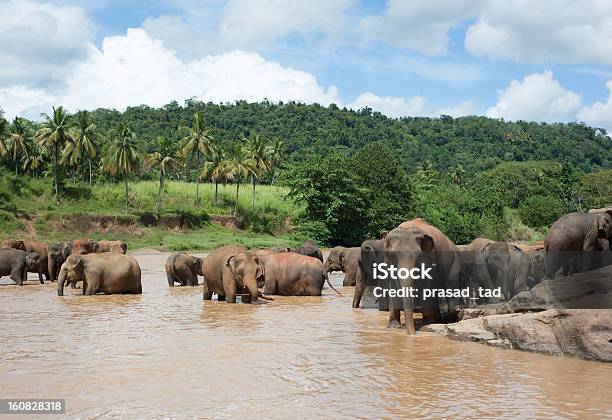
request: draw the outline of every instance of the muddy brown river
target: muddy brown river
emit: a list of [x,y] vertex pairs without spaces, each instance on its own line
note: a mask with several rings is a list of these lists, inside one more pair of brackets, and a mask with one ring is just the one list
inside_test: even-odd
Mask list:
[[[337,287],[344,294],[338,297],[327,286],[322,297],[276,297],[274,302],[255,305],[202,302],[202,287],[168,288],[163,267],[168,254],[152,253],[135,255],[143,270],[143,294],[139,296],[82,296],[68,289],[65,297],[57,297],[55,284],[15,286],[5,277],[0,282],[0,314],[3,326],[0,333],[0,398],[65,398],[67,416],[88,418],[112,415],[121,417],[232,418],[244,415],[271,418],[381,418],[499,417],[544,418],[556,417],[577,418],[612,417],[612,365],[495,348],[473,343],[461,343],[425,333],[409,338],[403,330],[386,330],[386,314],[375,310],[351,310],[352,288]],[[333,275],[333,285],[341,285],[341,274]]]

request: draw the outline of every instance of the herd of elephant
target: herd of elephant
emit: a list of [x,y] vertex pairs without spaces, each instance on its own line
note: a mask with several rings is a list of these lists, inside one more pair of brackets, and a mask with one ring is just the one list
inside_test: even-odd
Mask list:
[[[409,269],[425,264],[434,270],[434,283],[427,286],[442,290],[457,290],[467,288],[501,289],[501,295],[491,300],[480,300],[478,304],[506,300],[533,287],[544,279],[591,270],[612,263],[612,253],[609,240],[612,236],[612,207],[568,214],[553,223],[542,243],[531,246],[479,238],[466,245],[456,245],[436,227],[419,218],[405,222],[377,239],[366,240],[358,247],[334,247],[325,261],[319,248],[311,240],[296,248],[250,250],[236,245],[226,245],[216,249],[203,259],[183,253],[170,255],[165,266],[169,286],[199,286],[198,275],[203,277],[203,300],[210,300],[215,294],[219,300],[234,303],[239,295],[242,302],[256,302],[260,299],[273,300],[268,295],[301,296],[320,296],[325,282],[337,293],[327,275],[335,270],[345,272],[343,286],[355,286],[352,307],[359,308],[367,285],[372,285],[372,265],[383,263]],[[58,280],[58,295],[62,295],[66,283],[74,287],[78,281],[83,281],[83,294],[108,293],[142,293],[140,266],[133,257],[126,255],[127,245],[121,241],[95,241],[79,239],[70,242],[47,244],[35,241],[5,240],[0,251],[0,276],[7,275],[19,285],[23,284],[29,271],[38,273],[40,282],[44,283],[43,276],[52,281]],[[417,300],[407,296],[400,299],[389,299],[389,327],[401,328],[400,313],[404,310],[406,330],[410,334],[415,333],[413,314],[415,304],[419,306],[424,323],[440,322],[442,310],[450,312],[461,307],[472,306],[472,301],[462,296],[446,296]],[[410,278],[399,280],[401,288],[424,287]]]

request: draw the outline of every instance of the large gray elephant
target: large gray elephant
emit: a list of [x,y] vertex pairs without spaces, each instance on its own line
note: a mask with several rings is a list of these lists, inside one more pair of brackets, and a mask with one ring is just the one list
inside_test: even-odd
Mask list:
[[177,253],[169,256],[165,265],[168,283],[170,287],[174,287],[174,283],[178,283],[182,286],[196,286],[199,284],[197,275],[202,275],[202,259],[200,258],[183,253]]
[[44,284],[43,275],[48,281],[50,278],[48,268],[47,245],[41,242],[32,240],[5,240],[2,244],[2,248],[11,248],[24,251],[30,253],[37,253],[39,256],[39,262],[37,266],[32,265],[28,267],[28,272],[37,273],[39,277],[39,281]]
[[340,246],[332,248],[328,257],[325,261],[324,268],[325,272],[327,273],[335,271],[341,271],[345,274],[343,282],[343,286],[355,286],[357,282],[357,277],[359,274],[359,265],[360,247],[352,247],[348,248]]
[[[373,264],[383,263],[385,258],[384,247],[384,236],[383,239],[375,240],[367,240],[363,242],[360,248],[360,255],[358,260],[359,270],[356,280],[356,285],[352,305],[353,308],[359,308],[362,298],[368,284],[374,284],[373,273]],[[378,305],[382,307],[387,305]]]
[[264,286],[264,293],[268,295],[299,296],[320,296],[325,281],[327,281],[329,286],[337,293],[339,293],[329,282],[327,274],[323,269],[323,265],[318,259],[292,252],[269,254],[263,258],[264,274],[265,281]]
[[584,213],[577,212],[568,214],[562,217],[552,225],[544,240],[546,277],[552,279],[563,267],[563,276],[578,272],[588,271],[597,267],[593,260],[594,256],[603,250],[602,240],[609,240],[612,236],[612,211]]
[[[479,287],[490,290],[500,287],[503,298],[481,298],[476,302],[480,304],[491,303],[498,301],[508,300],[520,292],[528,289],[541,281],[543,274],[543,263],[542,252],[533,250],[523,251],[520,246],[507,241],[495,241],[484,238],[477,238],[462,249],[462,260],[464,264],[464,272],[469,271],[470,285],[473,290]],[[467,270],[465,266],[467,260],[469,260],[469,267]],[[532,249],[530,246],[524,249]]]
[[49,280],[53,282],[57,280],[61,266],[65,261],[72,253],[72,242],[68,242],[60,243],[54,243],[48,244],[48,264]]
[[265,298],[258,290],[257,279],[263,277],[264,270],[263,265],[255,253],[247,251],[244,247],[233,245],[227,245],[216,249],[205,258],[202,264],[202,273],[204,277],[203,290],[203,300],[210,300],[213,294],[217,294],[219,300],[225,300],[229,303],[236,303],[236,294],[248,294],[251,303],[257,302],[259,297]]
[[313,241],[307,240],[299,247],[294,250],[296,253],[316,258],[323,262],[323,255],[321,251],[318,247]]
[[101,254],[71,255],[66,260],[61,267],[58,282],[58,296],[63,296],[64,287],[66,282],[74,283],[78,281],[83,281],[83,295],[93,295],[97,293],[114,294],[142,294],[141,271],[138,263],[133,257],[121,254],[109,253]]
[[[37,268],[41,257],[36,253],[29,253],[22,250],[11,248],[2,248],[0,251],[0,277],[8,275],[17,285],[22,286],[27,280],[27,274],[29,269]],[[44,280],[40,282],[44,285]]]
[[[426,268],[431,268],[432,280],[425,280],[415,281],[411,278],[399,279],[399,286],[405,290],[413,287],[422,292],[425,285],[430,289],[460,289],[464,287],[462,283],[462,267],[458,247],[439,230],[422,219],[418,218],[403,223],[388,233],[384,240],[385,262],[394,266],[398,269],[403,268],[409,270],[419,267],[423,264]],[[407,335],[415,334],[415,329],[413,317],[413,304],[411,296],[403,296],[401,300],[402,308],[398,308],[398,299],[389,299],[389,328],[400,328],[400,310],[404,309]],[[441,322],[441,299],[436,297],[421,300],[421,311],[424,323]],[[464,302],[454,298],[447,298],[446,303],[449,312],[456,306],[461,306]]]

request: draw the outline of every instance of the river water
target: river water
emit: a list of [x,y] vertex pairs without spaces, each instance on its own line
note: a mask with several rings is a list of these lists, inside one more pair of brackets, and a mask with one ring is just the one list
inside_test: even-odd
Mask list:
[[[337,287],[344,295],[338,296],[326,287],[322,297],[276,297],[274,302],[255,305],[202,302],[202,287],[168,288],[163,267],[168,254],[153,253],[136,255],[143,271],[143,295],[83,297],[68,289],[65,297],[57,297],[55,284],[15,286],[5,277],[0,282],[0,344],[0,398],[66,398],[67,416],[87,418],[111,415],[126,417],[233,418],[244,415],[269,418],[396,417],[422,418],[498,416],[540,418],[559,416],[570,418],[612,417],[612,365],[494,348],[472,343],[462,343],[423,333],[415,337],[407,337],[404,330],[386,330],[386,313],[351,309],[352,288]],[[341,285],[341,275],[333,275],[333,285]]]

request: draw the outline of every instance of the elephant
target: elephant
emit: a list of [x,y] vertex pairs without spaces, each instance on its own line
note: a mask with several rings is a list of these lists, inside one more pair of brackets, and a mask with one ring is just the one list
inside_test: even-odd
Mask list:
[[313,241],[307,240],[299,247],[294,250],[296,253],[316,258],[323,262],[323,255],[321,251],[318,247]]
[[30,240],[24,240],[23,242],[25,246],[25,251],[31,253],[37,253],[39,256],[39,263],[37,267],[30,267],[28,271],[33,273],[37,273],[41,284],[44,284],[43,276],[48,280],[50,280],[50,275],[48,269],[48,257],[47,244],[38,241]]
[[[8,275],[17,285],[22,286],[27,280],[28,269],[38,268],[40,257],[37,253],[29,253],[22,250],[11,248],[2,248],[0,251],[0,277]],[[44,285],[44,280],[40,282]]]
[[[543,266],[544,262],[542,246],[536,245],[531,246],[502,241],[495,241],[485,238],[477,238],[469,244],[463,247],[461,253],[464,270],[470,280],[471,290],[480,287],[491,290],[500,287],[504,298],[500,300],[508,300],[520,292],[527,290],[540,282],[543,277]],[[500,299],[488,298],[479,298],[478,304],[493,303]]]
[[[392,265],[398,269],[402,268],[410,270],[421,266],[431,268],[432,279],[427,286],[433,289],[462,289],[462,267],[458,248],[438,229],[428,223],[423,219],[418,218],[403,223],[388,233],[384,240],[385,263]],[[441,322],[440,298],[433,297],[421,301],[421,311],[424,323]],[[401,304],[405,314],[406,328],[407,334],[412,335],[416,334],[413,317],[413,305],[411,296],[401,297]],[[389,299],[389,328],[401,328],[400,317],[399,298]],[[416,281],[409,277],[404,279],[399,278],[399,285],[406,290],[413,287],[422,292],[425,279]],[[454,306],[463,303],[447,297],[448,312]]]
[[0,246],[2,248],[11,248],[26,251],[26,247],[25,246],[24,241],[20,240],[6,239],[8,240],[4,240]]
[[361,249],[360,247],[355,247],[347,248],[340,246],[338,246],[333,248],[325,262],[324,267],[325,272],[328,273],[334,271],[341,271],[345,274],[343,282],[343,286],[355,286],[357,281],[357,277],[359,273],[359,266],[358,262]]
[[72,255],[68,257],[61,267],[57,287],[58,296],[63,296],[64,288],[66,282],[72,283],[83,280],[83,295],[93,295],[101,292],[107,294],[142,294],[141,271],[138,263],[133,257],[121,254],[109,253],[100,254]]
[[265,280],[264,287],[264,294],[269,295],[298,296],[320,296],[325,282],[337,293],[340,294],[331,284],[321,262],[314,258],[292,252],[270,254],[263,258],[264,276]]
[[594,254],[602,250],[601,240],[609,240],[612,235],[612,210],[604,212],[585,213],[575,212],[563,216],[552,225],[544,240],[545,256],[545,278],[553,279],[559,270],[563,266],[563,275],[573,274],[575,272],[581,272],[588,271],[594,268],[592,261]]
[[202,275],[202,259],[194,256],[188,255],[184,253],[178,253],[169,256],[165,265],[168,283],[170,287],[174,287],[174,283],[178,283],[182,286],[196,286],[199,284],[197,275]]
[[61,266],[66,259],[72,254],[72,242],[68,242],[60,243],[54,243],[48,244],[48,265],[49,279],[53,282],[57,280]]
[[363,242],[360,248],[360,255],[358,260],[359,270],[356,280],[356,285],[352,305],[353,308],[359,308],[363,295],[368,284],[372,285],[376,282],[372,279],[373,272],[372,268],[374,263],[383,263],[385,258],[384,247],[384,238],[386,235],[382,239],[374,240],[367,240]]
[[81,238],[76,240],[72,241],[72,255],[84,255],[97,252],[98,247],[98,243],[90,240]]
[[251,303],[256,303],[259,297],[266,298],[259,292],[257,279],[263,277],[264,273],[263,265],[255,253],[248,251],[243,247],[235,245],[227,245],[216,249],[205,258],[202,264],[202,273],[204,278],[203,289],[203,300],[211,300],[213,293],[217,294],[219,300],[225,300],[229,303],[235,303],[237,294],[248,294]]
[[97,247],[94,246],[95,252],[99,253],[110,252],[115,253],[126,254],[128,248],[127,244],[123,241],[118,240],[110,241],[107,240],[97,241]]

